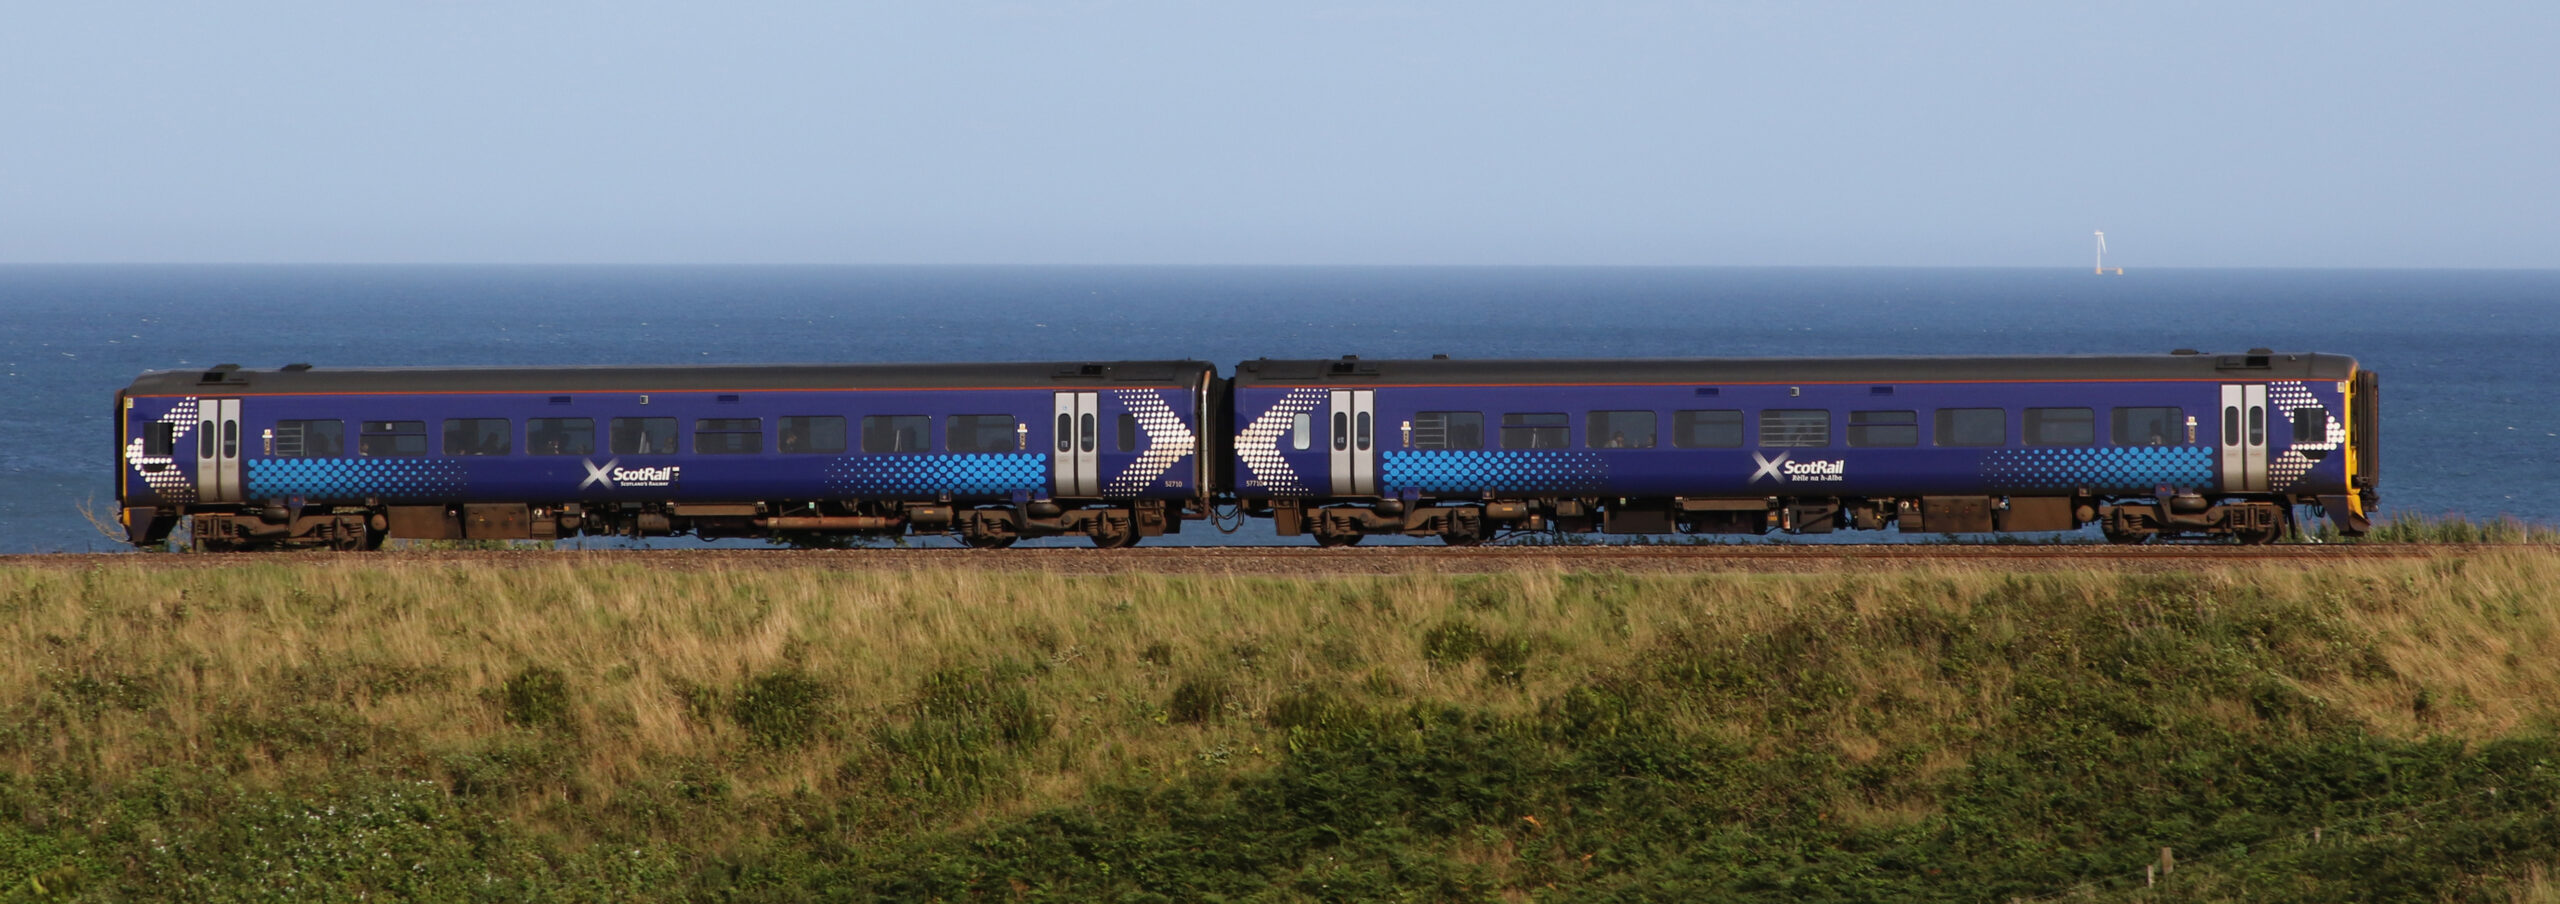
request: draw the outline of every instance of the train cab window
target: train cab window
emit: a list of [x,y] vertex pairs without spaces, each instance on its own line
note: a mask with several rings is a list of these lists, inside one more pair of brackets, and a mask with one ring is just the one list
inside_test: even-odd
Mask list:
[[1125,452],[1141,452],[1141,431],[1137,415],[1124,413],[1117,418],[1117,428],[1118,450]]
[[864,417],[861,422],[862,448],[865,453],[919,453],[931,451],[930,438],[930,417],[921,415],[874,415]]
[[526,421],[526,453],[537,455],[591,455],[595,449],[593,420],[589,418],[533,418]]
[[2027,408],[2023,421],[2024,444],[2032,446],[2084,446],[2096,443],[2094,410],[2089,408]]
[[149,456],[174,456],[175,450],[176,423],[168,422],[157,422],[146,425],[144,432],[143,454]]
[[2297,444],[2323,442],[2326,437],[2326,426],[2327,416],[2324,408],[2311,407],[2290,409],[2289,418],[2292,429],[2292,442]]
[[946,418],[945,449],[951,452],[1016,452],[1018,443],[1015,418],[1011,415],[956,415]]
[[640,454],[673,454],[677,452],[677,419],[670,417],[645,417],[641,418],[615,418],[610,421],[610,447],[613,454],[621,455]]
[[1759,419],[1760,435],[1759,446],[1766,448],[1786,448],[1821,447],[1830,445],[1830,411],[1818,409],[1768,409],[1762,411]]
[[847,448],[846,418],[838,416],[796,416],[780,418],[779,451],[788,454],[816,453],[821,454],[844,453]]
[[1916,411],[1901,410],[1897,411],[1854,411],[1850,413],[1847,431],[1848,445],[1852,447],[1913,447],[1917,445],[1918,433]]
[[1681,410],[1673,413],[1673,446],[1680,448],[1741,448],[1744,444],[1744,416],[1741,410]]
[[512,425],[509,420],[501,418],[444,419],[442,453],[448,456],[504,455],[512,452]]
[[760,454],[763,450],[763,436],[760,418],[697,418],[693,441],[696,454]]
[[1652,448],[1656,445],[1658,417],[1654,411],[1591,411],[1586,417],[1585,446],[1591,448]]
[[1501,449],[1560,449],[1570,447],[1570,424],[1568,414],[1559,413],[1507,413],[1503,415],[1499,431]]
[[1954,408],[1935,410],[1934,421],[1933,445],[1945,447],[1999,446],[2007,444],[2006,410],[1993,408]]
[[2124,446],[2180,444],[2183,415],[2181,409],[2176,407],[2117,407],[2111,411],[2111,438],[2114,445]]
[[429,450],[425,421],[362,421],[358,449],[360,455],[371,457],[410,457],[427,455]]
[[1292,421],[1291,444],[1294,450],[1305,450],[1311,447],[1313,416],[1308,411],[1295,414]]
[[284,420],[277,423],[273,441],[272,454],[281,457],[336,457],[344,454],[343,421],[330,420]]
[[1411,448],[1430,450],[1480,450],[1484,448],[1484,426],[1482,413],[1473,411],[1424,411],[1416,413],[1412,421]]

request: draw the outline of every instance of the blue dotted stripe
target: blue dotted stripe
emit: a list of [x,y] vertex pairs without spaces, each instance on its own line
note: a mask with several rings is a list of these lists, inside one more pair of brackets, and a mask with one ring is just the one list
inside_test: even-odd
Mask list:
[[866,456],[839,460],[830,467],[827,476],[830,487],[851,494],[944,494],[997,495],[1019,490],[1038,492],[1045,488],[1049,470],[1047,453],[1019,453],[1015,454],[954,454]]
[[2211,484],[2213,477],[2212,449],[2195,446],[2131,446],[2094,448],[2041,448],[1991,451],[1984,456],[1981,473],[1991,487],[2003,489],[2060,489],[2084,487],[2132,490],[2148,490],[2158,486],[2199,487]]
[[1408,488],[1433,493],[1496,491],[1598,491],[1605,488],[1608,475],[1607,463],[1600,455],[1576,452],[1433,451],[1383,453],[1382,469],[1383,489],[1392,492]]
[[436,496],[457,493],[468,484],[467,473],[460,463],[424,458],[288,458],[247,461],[246,495],[254,500],[302,497],[309,499],[352,499],[375,496],[386,497]]

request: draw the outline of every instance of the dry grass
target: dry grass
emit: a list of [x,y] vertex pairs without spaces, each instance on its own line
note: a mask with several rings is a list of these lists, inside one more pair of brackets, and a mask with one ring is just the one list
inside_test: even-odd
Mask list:
[[[1832,627],[1800,680],[1835,683],[1847,716],[1782,735],[1747,707],[1680,702],[1673,718],[1774,755],[1812,743],[1851,764],[1918,748],[1921,779],[1963,768],[1967,750],[1939,742],[1945,725],[1981,724],[2010,706],[2007,665],[1985,662],[1963,682],[1944,681],[1933,640],[1908,635],[1912,613],[1961,620],[1992,639],[2038,632],[2014,607],[1984,605],[2030,591],[2098,611],[2134,632],[2162,632],[2242,598],[2271,600],[2333,621],[2341,656],[2380,656],[2382,668],[2341,667],[2291,679],[2320,704],[2390,735],[2488,739],[2552,717],[2560,689],[2560,554],[2521,549],[2413,562],[2341,562],[2318,570],[2233,568],[2142,579],[2154,588],[2127,602],[2125,575],[2091,572],[2022,576],[1962,567],[1865,574],[1602,576],[1545,572],[1474,578],[1415,575],[1364,577],[1071,576],[950,570],[900,573],[569,566],[492,569],[351,559],[257,562],[210,569],[0,569],[0,688],[0,766],[24,774],[69,771],[111,785],[163,766],[212,770],[250,787],[279,787],[353,761],[407,776],[451,775],[454,757],[489,756],[524,786],[515,806],[529,818],[564,800],[594,807],[675,763],[700,762],[743,798],[882,781],[882,732],[911,723],[937,674],[1029,690],[1047,740],[972,805],[981,820],[1075,801],[1099,783],[1147,785],[1268,764],[1289,739],[1265,717],[1277,700],[1315,689],[1382,706],[1423,700],[1528,720],[1570,689],[1637,667],[1640,655],[1706,640],[1748,646],[1810,621]],[[771,675],[805,675],[821,695],[802,704],[806,733],[772,742],[741,723],[740,696]],[[1859,801],[1839,815],[1863,825],[1908,825],[1931,812],[1925,800]],[[510,718],[510,683],[537,669],[557,673],[562,689],[553,705]],[[2214,718],[2253,720],[2242,706]]]

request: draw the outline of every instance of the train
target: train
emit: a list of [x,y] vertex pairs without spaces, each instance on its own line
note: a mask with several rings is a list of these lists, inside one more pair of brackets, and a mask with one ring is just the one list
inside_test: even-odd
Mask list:
[[253,369],[232,365],[145,373],[115,395],[119,519],[133,545],[164,546],[180,528],[198,550],[375,549],[388,540],[551,540],[588,535],[823,539],[945,534],[973,547],[1003,548],[1025,538],[1081,535],[1107,549],[1181,531],[1186,523],[1266,519],[1277,534],[1340,547],[1374,536],[1434,538],[1459,547],[1526,532],[1747,535],[1897,530],[1904,534],[2047,533],[2097,527],[2108,541],[2277,542],[2306,510],[2348,536],[2365,533],[2378,500],[2378,377],[2348,356],[2253,349],[2233,354],[1707,359],[1253,359],[1225,369],[1197,360],[984,363]]

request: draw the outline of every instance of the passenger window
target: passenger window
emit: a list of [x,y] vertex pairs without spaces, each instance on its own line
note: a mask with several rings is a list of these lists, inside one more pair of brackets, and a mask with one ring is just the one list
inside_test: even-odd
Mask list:
[[1331,434],[1332,446],[1335,451],[1344,451],[1348,449],[1350,440],[1349,415],[1345,412],[1336,411],[1332,417],[1332,430]]
[[694,439],[694,449],[697,454],[760,454],[764,448],[760,418],[697,418]]
[[1945,447],[2001,446],[2007,443],[2006,410],[1991,408],[1957,408],[1935,410],[1933,445]]
[[504,455],[512,452],[511,421],[501,418],[467,418],[443,420],[443,455],[451,456]]
[[359,441],[359,455],[371,457],[412,457],[428,455],[427,433],[424,421],[365,421],[362,425]]
[[2113,444],[2121,446],[2142,445],[2178,445],[2183,418],[2181,409],[2174,407],[2118,407],[2111,411],[2111,436]]
[[1140,425],[1136,415],[1125,413],[1118,417],[1118,449],[1124,452],[1140,452]]
[[1508,413],[1503,415],[1500,430],[1500,444],[1502,449],[1561,449],[1570,447],[1570,431],[1568,414],[1560,413]]
[[676,419],[671,417],[650,417],[646,418],[615,418],[610,421],[610,450],[616,455],[643,454],[673,454],[677,452],[677,430]]
[[2094,410],[2089,408],[2027,408],[2023,423],[2026,446],[2082,446],[2095,444],[2095,429]]
[[533,418],[526,421],[527,453],[538,455],[588,455],[594,452],[594,424],[591,418]]
[[[336,457],[344,454],[343,421],[334,420],[280,420],[275,429],[273,455],[280,457]],[[207,432],[203,437],[210,442],[211,433]],[[211,428],[211,422],[206,422],[206,427]]]
[[1850,414],[1847,440],[1850,447],[1916,447],[1918,433],[1916,411],[1897,411],[1854,411]]
[[[930,417],[919,415],[875,415],[863,417],[861,425],[862,447],[865,453],[921,453],[930,451]],[[1072,416],[1062,415],[1062,437],[1072,436]]]
[[1652,411],[1592,411],[1586,415],[1585,445],[1590,448],[1653,448],[1656,444],[1657,414]]
[[1741,410],[1686,410],[1673,412],[1673,446],[1681,448],[1741,448],[1744,444],[1744,419]]
[[839,416],[794,416],[780,418],[779,452],[790,454],[814,453],[827,454],[843,453],[847,449],[846,419]]
[[1817,447],[1829,446],[1830,440],[1829,411],[1817,409],[1767,409],[1760,416],[1760,446],[1766,448]]
[[1416,413],[1413,422],[1412,448],[1439,450],[1480,450],[1484,448],[1483,414],[1472,411],[1427,411]]
[[2322,442],[2326,437],[2326,412],[2324,408],[2292,408],[2289,418],[2292,426],[2292,442],[2299,444]]
[[1056,452],[1063,454],[1073,452],[1074,417],[1072,413],[1063,412],[1056,415],[1055,434]]
[[2239,407],[2231,406],[2224,408],[2222,437],[2225,446],[2238,446],[2241,441]]
[[1361,411],[1355,415],[1355,449],[1366,451],[1373,448],[1373,416],[1371,412]]
[[956,415],[946,418],[945,449],[952,452],[1014,452],[1017,446],[1016,419],[1011,415]]
[[143,454],[150,456],[174,456],[175,449],[176,424],[167,422],[157,422],[147,425],[144,434],[144,443]]
[[1306,450],[1311,447],[1312,415],[1308,412],[1300,412],[1294,415],[1292,423],[1292,448],[1296,450]]

